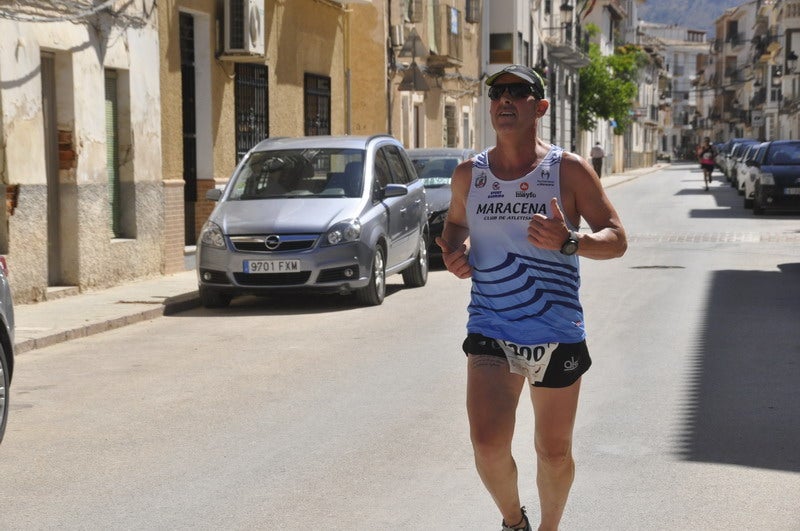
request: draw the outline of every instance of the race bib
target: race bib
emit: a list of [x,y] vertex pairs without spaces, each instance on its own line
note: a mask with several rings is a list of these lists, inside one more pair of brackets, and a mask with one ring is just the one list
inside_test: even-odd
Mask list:
[[531,384],[542,382],[551,359],[552,352],[559,346],[559,343],[549,343],[534,345],[519,345],[508,341],[496,340],[503,350],[509,363],[510,372],[521,375],[527,378]]

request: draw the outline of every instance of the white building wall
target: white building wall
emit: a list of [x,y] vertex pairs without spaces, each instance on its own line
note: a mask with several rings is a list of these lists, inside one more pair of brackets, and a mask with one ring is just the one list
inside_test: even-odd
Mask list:
[[[13,274],[15,298],[20,301],[44,300],[56,285],[72,285],[78,288],[103,287],[162,271],[163,199],[161,177],[159,55],[155,16],[140,25],[113,26],[114,19],[102,13],[93,16],[92,24],[77,22],[34,22],[0,19],[0,130],[2,137],[2,180],[5,185],[18,188],[17,208],[4,214],[8,229],[0,239],[0,254],[6,254]],[[120,175],[129,175],[135,237],[122,240],[113,238],[109,199],[105,121],[105,68],[119,71],[119,109],[125,129],[120,131]],[[47,184],[41,66],[42,54],[54,55],[56,75],[55,98],[57,128],[61,132],[59,154],[63,163],[58,173],[59,189],[54,192]],[[61,242],[48,242],[48,196],[57,192],[60,198]],[[56,244],[61,248],[60,282],[54,283],[48,267],[48,246]]]

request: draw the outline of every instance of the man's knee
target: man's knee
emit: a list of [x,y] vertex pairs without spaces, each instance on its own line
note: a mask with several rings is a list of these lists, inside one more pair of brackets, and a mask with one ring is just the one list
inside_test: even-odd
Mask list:
[[538,459],[544,463],[554,467],[563,466],[572,462],[572,446],[571,439],[545,438],[536,441],[535,447]]
[[511,453],[511,438],[499,433],[495,430],[487,429],[473,429],[471,435],[471,440],[476,459],[489,460],[503,459]]

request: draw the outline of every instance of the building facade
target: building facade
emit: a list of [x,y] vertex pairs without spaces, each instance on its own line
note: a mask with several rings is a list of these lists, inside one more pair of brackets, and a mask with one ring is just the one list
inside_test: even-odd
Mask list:
[[85,289],[106,287],[126,280],[162,273],[164,258],[164,191],[161,180],[160,107],[156,2],[147,0],[142,3],[114,2],[82,8],[66,5],[56,9],[51,2],[28,2],[13,9],[4,8],[0,24],[0,164],[7,200],[0,224],[0,251],[9,263],[15,299],[21,302],[42,300]]
[[481,1],[475,0],[423,1],[419,0],[386,0],[383,6],[389,22],[385,36],[389,43],[387,71],[388,83],[385,87],[386,105],[390,112],[385,131],[399,139],[407,148],[442,147],[475,148],[478,143],[478,103],[481,92],[480,83]]
[[698,78],[702,75],[708,56],[710,47],[704,31],[693,30],[680,26],[641,22],[638,31],[653,42],[659,42],[664,55],[664,64],[667,74],[668,85],[662,94],[664,102],[670,106],[669,121],[665,122],[659,151],[670,154],[671,158],[686,159],[694,159],[694,147],[702,140],[703,131],[698,129],[698,119],[702,118],[699,109],[703,109],[703,99],[698,87]]

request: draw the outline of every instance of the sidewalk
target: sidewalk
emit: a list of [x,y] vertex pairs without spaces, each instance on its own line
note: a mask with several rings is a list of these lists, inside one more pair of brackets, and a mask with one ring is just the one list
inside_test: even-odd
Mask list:
[[14,308],[15,314],[15,355],[69,340],[87,336],[143,321],[199,307],[196,274],[194,270],[149,279],[140,280],[103,290],[90,291],[54,300],[30,304],[16,304]]
[[[15,354],[19,355],[29,351],[77,338],[83,337],[166,315],[174,314],[200,306],[194,269],[180,273],[136,281],[107,289],[87,292],[54,300],[30,304],[15,304],[16,343]],[[652,167],[633,170],[629,172],[605,176],[600,180],[605,188],[613,187],[669,165],[658,164]]]

